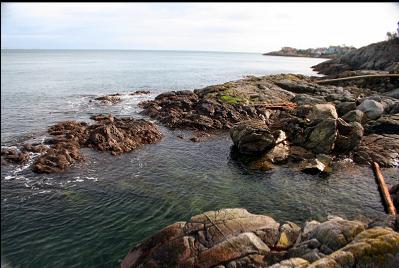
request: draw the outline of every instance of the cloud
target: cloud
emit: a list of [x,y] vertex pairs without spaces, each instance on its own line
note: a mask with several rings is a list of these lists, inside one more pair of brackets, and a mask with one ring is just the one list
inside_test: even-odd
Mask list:
[[397,26],[399,6],[393,3],[6,3],[2,3],[2,48],[68,48],[99,49],[169,49],[231,51],[248,51],[261,52],[278,49],[283,46],[292,46],[302,48],[343,44],[361,46],[383,40],[386,32],[395,30]]

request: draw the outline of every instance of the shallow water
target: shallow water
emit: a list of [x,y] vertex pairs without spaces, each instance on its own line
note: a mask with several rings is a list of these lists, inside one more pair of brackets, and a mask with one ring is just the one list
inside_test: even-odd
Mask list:
[[[178,139],[179,133],[189,137],[189,132],[173,131],[160,127],[165,136],[158,144],[146,145],[133,152],[117,156],[85,149],[86,162],[78,164],[62,174],[42,175],[33,174],[29,167],[1,166],[1,260],[15,267],[115,267],[120,259],[138,242],[175,221],[188,220],[191,216],[205,211],[231,207],[245,207],[251,212],[270,215],[279,221],[290,220],[300,224],[309,219],[321,219],[331,214],[352,218],[363,217],[378,218],[385,214],[371,169],[343,161],[335,168],[336,174],[326,178],[308,175],[281,166],[271,172],[257,172],[244,169],[230,158],[231,141],[227,134],[199,143]],[[321,60],[298,58],[266,57],[255,54],[224,53],[104,51],[57,51],[31,52],[2,53],[2,146],[8,146],[18,141],[29,140],[32,135],[40,141],[44,138],[47,126],[60,120],[71,119],[87,120],[91,114],[103,111],[139,117],[137,103],[141,100],[150,99],[160,92],[172,89],[192,89],[240,78],[245,74],[263,74],[285,72],[301,72],[311,74],[309,67]],[[88,101],[101,94],[132,91],[143,88],[151,90],[150,96],[126,96],[123,103],[113,106],[103,106]],[[397,174],[397,170],[384,170],[387,181],[392,181]]]

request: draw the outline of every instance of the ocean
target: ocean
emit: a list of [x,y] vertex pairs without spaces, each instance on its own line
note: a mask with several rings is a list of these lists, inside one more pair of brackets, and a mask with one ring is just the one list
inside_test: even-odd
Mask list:
[[[304,174],[283,166],[268,172],[250,171],[237,164],[230,157],[231,141],[227,133],[205,142],[195,143],[177,138],[186,131],[172,130],[159,126],[165,136],[159,143],[144,146],[130,153],[116,156],[83,148],[87,161],[77,164],[63,173],[46,175],[32,173],[29,162],[26,166],[2,165],[1,172],[1,260],[11,267],[115,267],[133,246],[168,225],[206,211],[223,208],[242,207],[253,213],[267,214],[279,221],[290,220],[300,224],[309,219],[321,219],[331,214],[352,218],[361,217],[379,218],[385,212],[370,168],[357,166],[345,160],[332,176],[324,178]],[[48,126],[63,120],[78,120],[89,121],[90,116],[97,113],[108,113],[150,119],[139,114],[138,102],[153,98],[160,93],[172,90],[195,89],[242,78],[248,75],[262,75],[284,73],[298,73],[308,75],[317,75],[309,68],[325,59],[275,57],[252,53],[197,52],[189,51],[80,50],[1,50],[1,147],[9,147],[19,143],[44,140]],[[106,106],[90,101],[96,97],[112,93],[125,94],[120,104]],[[150,95],[132,96],[126,94],[137,90],[150,90]]]

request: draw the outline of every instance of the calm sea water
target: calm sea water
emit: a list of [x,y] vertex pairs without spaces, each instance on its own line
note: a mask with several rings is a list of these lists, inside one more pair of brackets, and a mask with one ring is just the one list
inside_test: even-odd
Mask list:
[[[227,134],[202,143],[195,143],[177,138],[177,134],[190,135],[186,132],[169,130],[161,126],[165,136],[160,143],[143,147],[133,152],[116,157],[86,149],[82,150],[88,160],[71,168],[63,174],[41,175],[33,174],[28,165],[21,167],[3,165],[1,171],[1,260],[12,267],[115,267],[131,247],[167,225],[205,211],[231,207],[243,207],[254,213],[268,214],[280,221],[289,220],[301,223],[310,218],[321,219],[330,214],[340,215],[351,218],[363,216],[374,218],[385,215],[371,170],[354,166],[348,162],[340,163],[335,174],[323,179],[282,167],[270,172],[253,172],[244,169],[229,158],[231,142]],[[47,127],[56,122],[69,119],[88,120],[91,114],[103,112],[140,117],[137,102],[151,99],[161,92],[169,90],[193,89],[241,78],[246,75],[262,75],[286,72],[312,74],[310,67],[322,59],[274,57],[248,53],[185,52],[161,51],[23,51],[1,50],[1,146],[11,146],[19,142],[44,140]],[[121,104],[110,106],[99,105],[89,101],[100,94],[125,93],[143,89],[152,91],[149,96],[126,96]],[[395,171],[386,170],[387,181],[394,179]]]

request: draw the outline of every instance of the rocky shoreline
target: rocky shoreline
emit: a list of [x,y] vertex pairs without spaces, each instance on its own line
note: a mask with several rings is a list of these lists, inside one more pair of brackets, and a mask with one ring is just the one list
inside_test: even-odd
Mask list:
[[[142,114],[156,120],[162,125],[171,129],[190,130],[194,134],[189,140],[196,142],[206,141],[222,132],[229,132],[232,141],[231,158],[243,164],[246,168],[267,171],[284,164],[307,173],[324,176],[334,172],[333,162],[342,159],[349,159],[360,165],[369,165],[375,161],[382,167],[399,167],[399,76],[384,76],[388,71],[353,70],[358,65],[350,67],[342,66],[344,58],[322,63],[318,69],[332,75],[324,78],[290,74],[270,75],[261,77],[249,76],[243,79],[206,87],[201,89],[165,92],[148,101],[141,102]],[[291,222],[280,224],[270,217],[251,214],[244,209],[227,209],[194,216],[190,221],[173,224],[133,249],[121,263],[122,267],[308,267],[395,267],[399,260],[399,234],[392,229],[397,229],[397,219],[393,218],[377,223],[367,223],[334,217],[322,223],[311,221],[302,228]],[[144,119],[100,114],[91,117],[92,122],[63,121],[48,128],[49,138],[42,144],[22,144],[15,148],[1,149],[2,164],[26,164],[34,153],[36,157],[32,165],[33,173],[55,173],[64,171],[85,158],[79,149],[86,147],[116,155],[130,152],[144,145],[159,142],[164,136],[156,124]],[[119,93],[93,99],[101,104],[112,105],[124,102]],[[399,206],[399,183],[390,189],[395,206]],[[361,75],[359,79],[333,79]],[[397,65],[381,63],[377,66],[393,67]],[[148,94],[148,91],[138,91],[131,94]],[[380,75],[363,77],[364,73]]]
[[363,222],[356,220],[347,220],[332,215],[325,222],[309,221],[301,227],[292,222],[279,223],[269,216],[252,214],[244,209],[236,208],[207,212],[194,216],[188,222],[178,222],[167,227],[135,247],[131,250],[122,261],[120,267],[124,268],[143,267],[195,267],[199,268],[214,267],[220,268],[263,267],[283,268],[350,267],[379,267],[394,268],[399,262],[399,234],[383,222]]

